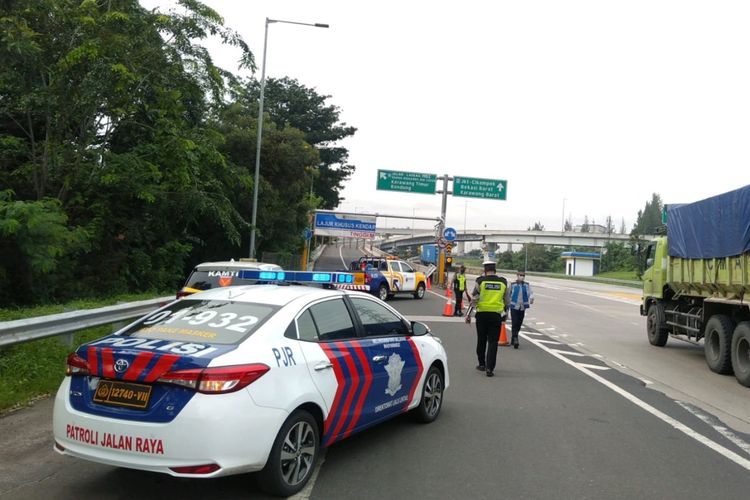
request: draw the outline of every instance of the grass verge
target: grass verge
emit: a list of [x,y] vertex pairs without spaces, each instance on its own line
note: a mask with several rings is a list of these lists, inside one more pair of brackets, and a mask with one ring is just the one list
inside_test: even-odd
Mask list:
[[[105,336],[113,331],[112,324],[76,332],[72,336],[66,335],[42,339],[6,347],[0,349],[0,413],[23,407],[41,396],[54,393],[60,384],[65,372],[65,363],[67,355],[80,345],[95,339]],[[77,310],[97,308],[120,303],[151,299],[156,297],[169,295],[169,292],[161,293],[153,293],[123,295],[97,300],[79,300],[64,304],[47,305],[30,308],[0,309],[0,321],[9,321]]]
[[81,344],[104,336],[112,332],[112,326],[105,325],[75,333],[70,346],[62,340],[68,336],[52,337],[11,346],[0,349],[0,378],[3,382],[0,386],[0,413],[25,406],[31,401],[43,395],[54,393],[60,384],[65,372],[66,356]]

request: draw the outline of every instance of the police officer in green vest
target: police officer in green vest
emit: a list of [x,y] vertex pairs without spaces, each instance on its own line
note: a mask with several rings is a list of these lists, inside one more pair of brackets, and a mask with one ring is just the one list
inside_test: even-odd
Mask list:
[[477,279],[472,294],[472,302],[466,317],[466,322],[471,323],[471,312],[476,309],[477,346],[476,351],[478,359],[477,370],[484,371],[488,377],[494,376],[494,370],[496,365],[497,347],[501,324],[505,320],[510,302],[510,297],[507,280],[496,275],[496,265],[494,261],[483,261],[484,275]]
[[456,272],[453,278],[453,288],[455,300],[454,316],[463,316],[463,297],[465,293],[468,298],[468,292],[466,288],[466,278],[465,273],[466,269],[464,265],[461,265],[458,272]]

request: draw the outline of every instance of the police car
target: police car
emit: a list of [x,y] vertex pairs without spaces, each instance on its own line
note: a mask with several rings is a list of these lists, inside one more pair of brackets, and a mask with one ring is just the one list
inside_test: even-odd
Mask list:
[[230,260],[232,261],[206,262],[196,265],[188,277],[184,285],[176,294],[176,298],[180,298],[201,291],[219,287],[255,284],[259,280],[244,279],[240,278],[240,272],[246,270],[275,271],[283,271],[282,267],[274,264],[242,260],[238,261]]
[[[438,417],[449,380],[446,354],[440,342],[423,323],[408,321],[395,310],[373,296],[361,292],[279,284],[217,288],[197,293],[162,307],[112,335],[83,345],[68,356],[66,375],[55,397],[53,423],[56,452],[110,465],[166,473],[174,476],[207,478],[259,470],[259,485],[275,495],[290,495],[302,489],[313,471],[321,448],[409,410],[421,421],[430,422]],[[323,283],[329,287],[352,280],[350,273],[242,271],[242,279]]]

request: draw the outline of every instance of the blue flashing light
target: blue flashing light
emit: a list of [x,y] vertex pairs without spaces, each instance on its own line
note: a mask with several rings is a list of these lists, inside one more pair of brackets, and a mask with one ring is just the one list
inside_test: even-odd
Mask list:
[[281,282],[285,281],[303,283],[334,284],[350,284],[354,282],[354,278],[353,274],[340,272],[335,273],[315,272],[293,271],[272,271],[240,270],[239,277],[246,280],[255,280],[267,282]]

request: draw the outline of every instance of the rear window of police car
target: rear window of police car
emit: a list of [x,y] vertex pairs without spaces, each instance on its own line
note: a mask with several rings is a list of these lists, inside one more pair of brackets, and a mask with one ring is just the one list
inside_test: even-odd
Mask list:
[[216,300],[197,300],[183,299],[149,315],[125,331],[122,335],[130,337],[175,341],[191,341],[215,344],[236,344],[255,332],[262,324],[278,310],[278,306],[263,304]]

